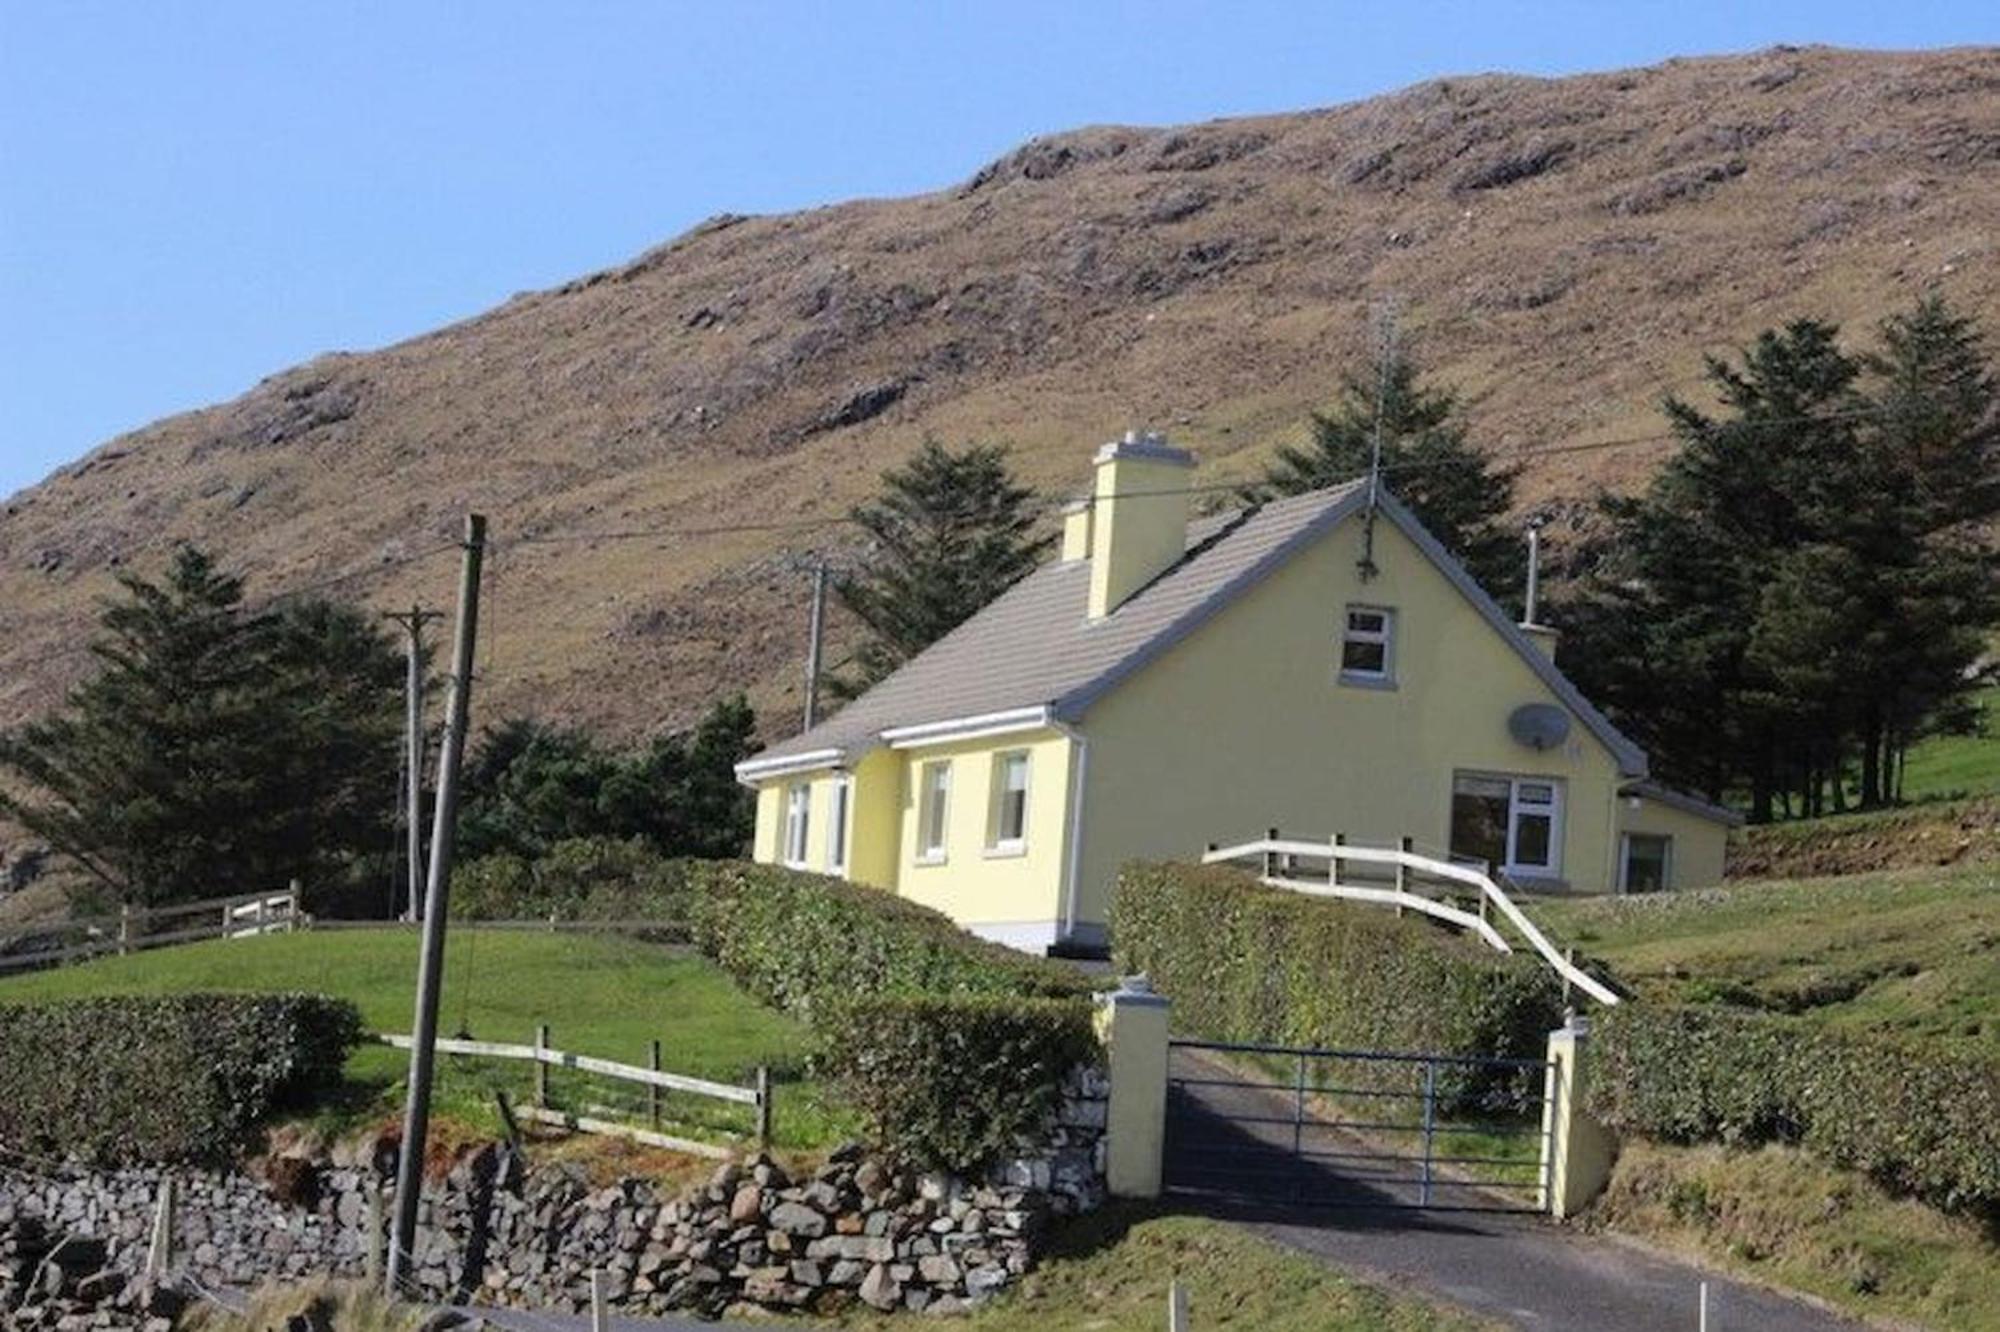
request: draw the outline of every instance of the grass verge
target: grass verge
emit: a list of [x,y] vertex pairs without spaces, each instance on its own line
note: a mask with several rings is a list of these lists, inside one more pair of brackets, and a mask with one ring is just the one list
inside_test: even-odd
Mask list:
[[[988,1332],[1155,1332],[1165,1325],[1168,1284],[1178,1280],[1188,1292],[1192,1327],[1240,1328],[1271,1332],[1464,1332],[1493,1326],[1426,1300],[1369,1286],[1226,1223],[1201,1218],[1161,1216],[1137,1207],[1113,1205],[1062,1228],[1053,1252],[1013,1291],[953,1325]],[[848,1314],[837,1326],[877,1332],[908,1326],[907,1315],[885,1317],[864,1312]]]
[[1767,1147],[1752,1151],[1628,1142],[1623,1146],[1608,1189],[1587,1214],[1587,1224],[1640,1237],[1701,1258],[1753,1280],[1811,1293],[1859,1317],[1913,1321],[1940,1329],[1989,1329],[2000,1325],[2000,1244],[1977,1223],[1888,1195],[1859,1175],[1830,1168],[1793,1148]]
[[[652,1038],[660,1040],[666,1070],[746,1085],[760,1063],[774,1070],[777,1145],[794,1149],[820,1146],[852,1133],[855,1123],[804,1071],[814,1040],[803,1024],[757,1003],[716,966],[693,954],[615,936],[481,930],[460,925],[450,935],[440,1015],[443,1034],[531,1044],[537,1023],[547,1022],[557,1048],[644,1066]],[[373,1031],[406,1032],[411,1028],[419,939],[413,930],[315,932],[197,943],[0,980],[0,1003],[97,995],[307,990],[352,1000]],[[440,1063],[439,1109],[483,1128],[497,1127],[492,1093],[505,1087],[518,1103],[532,1083],[530,1065],[447,1058]],[[329,1132],[372,1119],[399,1108],[408,1055],[385,1046],[359,1049],[348,1064],[349,1085],[319,1126]],[[628,1111],[644,1101],[642,1088],[554,1070],[551,1091]],[[746,1129],[746,1113],[704,1099],[675,1097],[666,1105],[668,1119],[696,1129]]]

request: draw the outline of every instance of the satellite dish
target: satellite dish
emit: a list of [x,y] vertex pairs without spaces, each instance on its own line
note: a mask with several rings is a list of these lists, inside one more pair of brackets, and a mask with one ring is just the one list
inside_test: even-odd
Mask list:
[[1563,743],[1569,734],[1570,720],[1568,713],[1557,705],[1545,703],[1531,703],[1518,706],[1509,716],[1507,725],[1510,733],[1516,741],[1538,751],[1553,749]]

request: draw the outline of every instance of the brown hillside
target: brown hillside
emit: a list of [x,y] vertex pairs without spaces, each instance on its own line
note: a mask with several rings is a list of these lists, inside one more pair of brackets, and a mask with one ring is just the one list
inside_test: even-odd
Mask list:
[[[168,419],[107,444],[0,510],[0,721],[43,707],[84,661],[72,650],[114,565],[155,566],[169,541],[198,538],[250,571],[254,596],[373,566],[450,538],[468,505],[488,512],[496,539],[481,713],[528,709],[637,731],[688,718],[719,691],[747,685],[775,728],[794,714],[806,584],[787,557],[852,540],[844,528],[520,543],[533,534],[770,524],[838,514],[923,435],[1012,441],[1027,474],[1052,489],[1081,481],[1088,449],[1130,424],[1160,425],[1199,450],[1206,479],[1242,475],[1327,396],[1334,369],[1364,345],[1370,299],[1393,292],[1427,362],[1466,395],[1481,440],[1500,453],[1656,432],[1661,391],[1696,386],[1701,356],[1795,314],[1866,324],[1934,283],[2000,327],[2000,49],[1915,54],[1787,50],[1558,80],[1495,76],[1449,79],[1331,110],[1164,129],[1096,128],[1034,141],[944,192],[761,218],[720,217],[633,261],[381,351],[329,356],[271,377],[234,402]],[[1527,502],[1573,499],[1645,476],[1664,445],[1550,456],[1530,465]],[[447,602],[450,557],[354,577],[345,590],[379,605]]]

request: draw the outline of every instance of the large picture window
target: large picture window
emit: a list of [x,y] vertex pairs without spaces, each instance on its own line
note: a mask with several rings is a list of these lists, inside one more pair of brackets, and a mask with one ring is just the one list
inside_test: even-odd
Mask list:
[[1562,783],[1551,779],[1461,773],[1455,777],[1452,796],[1450,850],[1454,858],[1485,863],[1488,868],[1526,877],[1552,877],[1560,874]]
[[919,861],[940,862],[946,858],[948,829],[951,768],[949,760],[926,763],[922,766],[920,781],[920,801],[917,851]]

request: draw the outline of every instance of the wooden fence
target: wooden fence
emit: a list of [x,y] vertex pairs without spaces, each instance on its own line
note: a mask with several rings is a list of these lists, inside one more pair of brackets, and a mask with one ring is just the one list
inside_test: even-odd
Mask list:
[[0,973],[30,969],[206,939],[248,937],[295,930],[306,922],[299,905],[299,887],[296,882],[283,892],[242,894],[151,908],[124,908],[118,913],[0,929]]
[[[666,1133],[665,1092],[677,1092],[751,1108],[755,1119],[752,1134],[760,1148],[770,1144],[773,1112],[772,1087],[768,1068],[758,1067],[752,1086],[739,1086],[661,1070],[659,1042],[653,1041],[649,1068],[561,1050],[549,1045],[549,1027],[541,1025],[533,1045],[439,1037],[435,1045],[439,1054],[531,1063],[536,1067],[532,1102],[507,1108],[515,1116],[582,1132],[620,1136],[639,1143],[724,1160],[734,1153],[726,1146]],[[644,1128],[604,1117],[605,1111],[587,1096],[568,1108],[556,1105],[548,1072],[559,1068],[644,1088],[647,1101]],[[396,1049],[410,1049],[412,1037],[402,1034],[380,1034],[377,1040]]]
[[[1424,914],[1474,933],[1497,951],[1513,951],[1492,921],[1499,916],[1571,987],[1608,1006],[1619,1004],[1619,996],[1559,950],[1488,873],[1479,867],[1420,854],[1407,838],[1396,848],[1361,846],[1338,834],[1328,841],[1312,842],[1284,838],[1273,828],[1266,838],[1227,847],[1210,844],[1203,857],[1204,863],[1254,861],[1265,884],[1307,894],[1368,902]],[[1471,899],[1469,909],[1451,900],[1454,895]]]

